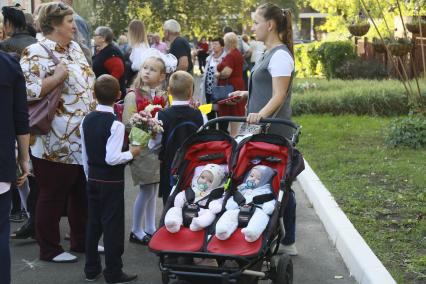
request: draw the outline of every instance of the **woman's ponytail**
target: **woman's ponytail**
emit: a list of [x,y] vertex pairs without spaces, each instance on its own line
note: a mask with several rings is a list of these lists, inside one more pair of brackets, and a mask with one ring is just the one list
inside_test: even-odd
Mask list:
[[290,10],[288,9],[282,9],[283,20],[283,24],[282,31],[279,31],[281,40],[284,44],[286,44],[292,55],[294,55],[294,51],[293,47],[294,45],[293,40],[292,19],[292,14]]

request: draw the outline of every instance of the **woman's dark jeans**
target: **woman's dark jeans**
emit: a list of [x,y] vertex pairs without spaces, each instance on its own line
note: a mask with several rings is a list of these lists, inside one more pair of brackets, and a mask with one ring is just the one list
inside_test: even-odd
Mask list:
[[280,242],[284,245],[290,245],[294,243],[295,242],[296,224],[296,201],[294,191],[291,191],[287,205],[285,209],[283,219],[284,223],[285,235],[284,239]]

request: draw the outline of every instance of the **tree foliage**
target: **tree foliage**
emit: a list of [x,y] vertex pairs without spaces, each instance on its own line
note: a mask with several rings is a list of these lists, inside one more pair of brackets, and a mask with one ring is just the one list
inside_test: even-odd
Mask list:
[[[344,32],[347,34],[346,26],[357,19],[359,12],[363,10],[360,0],[349,1],[345,0],[301,0],[301,5],[305,6],[309,6],[322,13],[327,13],[328,15],[326,23],[320,28],[327,32]],[[384,36],[388,36],[388,30],[384,20],[385,18],[391,32],[394,28],[394,17],[399,15],[399,12],[397,8],[397,0],[390,0],[386,1],[378,0],[364,0],[369,12],[375,18],[379,24],[379,29]],[[426,15],[426,0],[410,0],[402,1],[400,0],[399,2],[403,16],[409,16],[418,14],[422,15]],[[377,36],[375,29],[372,27],[367,35],[369,37]]]
[[[101,25],[109,26],[114,30],[116,34],[121,33],[126,30],[129,22],[133,19],[139,19],[144,22],[149,32],[161,32],[163,22],[168,19],[174,18],[181,24],[182,30],[182,34],[197,38],[201,36],[214,37],[222,34],[222,30],[224,26],[230,26],[234,29],[240,31],[249,32],[252,24],[251,14],[262,1],[256,0],[243,0],[239,1],[231,0],[150,0],[152,1],[140,0],[74,0],[74,7],[78,13],[90,21],[92,28]],[[296,15],[299,0],[276,0],[269,2],[273,2],[284,8],[291,8]]]

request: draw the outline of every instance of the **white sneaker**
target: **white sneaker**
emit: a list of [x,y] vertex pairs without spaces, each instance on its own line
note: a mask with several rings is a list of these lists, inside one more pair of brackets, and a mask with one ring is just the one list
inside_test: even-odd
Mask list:
[[291,256],[297,256],[298,254],[297,247],[296,249],[295,243],[294,243],[290,245],[286,245],[280,244],[277,254],[287,254]]
[[105,252],[104,246],[98,245],[98,249],[97,247],[98,253],[102,254],[106,253]]
[[67,252],[63,252],[52,259],[52,262],[60,263],[64,263],[77,262],[77,257]]

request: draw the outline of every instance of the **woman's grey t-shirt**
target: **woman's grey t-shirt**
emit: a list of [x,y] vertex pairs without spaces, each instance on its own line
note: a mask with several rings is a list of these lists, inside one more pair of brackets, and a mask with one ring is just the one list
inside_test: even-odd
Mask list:
[[[291,54],[286,45],[280,45],[265,53],[255,65],[251,71],[251,75],[249,85],[249,98],[247,106],[247,113],[257,113],[269,102],[272,97],[272,77],[268,69],[269,63],[275,52],[279,50],[283,50],[291,55]],[[292,74],[286,98],[284,103],[279,110],[275,118],[282,118],[290,120],[291,118],[291,91],[293,74]],[[289,127],[281,124],[272,124],[268,132],[280,135],[290,139],[293,130]]]

